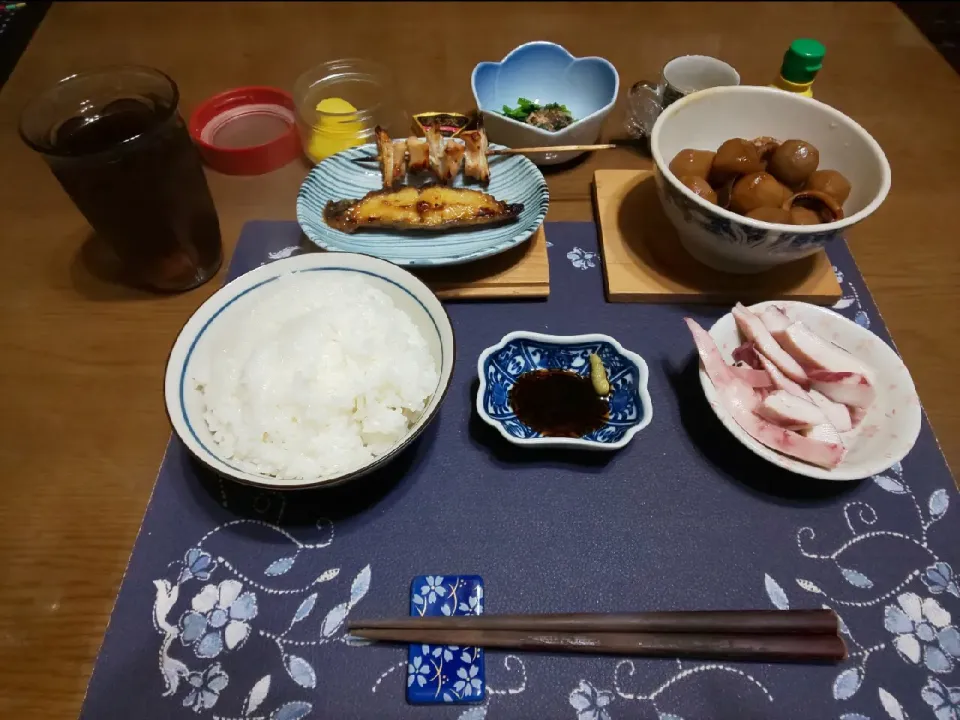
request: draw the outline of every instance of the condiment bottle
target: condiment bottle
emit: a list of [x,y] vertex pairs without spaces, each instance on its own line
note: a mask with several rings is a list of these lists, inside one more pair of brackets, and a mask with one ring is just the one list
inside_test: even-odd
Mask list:
[[798,39],[793,41],[784,56],[779,75],[775,82],[769,86],[786,91],[800,94],[806,97],[813,97],[812,85],[818,72],[822,67],[822,62],[826,51],[824,45],[813,39]]

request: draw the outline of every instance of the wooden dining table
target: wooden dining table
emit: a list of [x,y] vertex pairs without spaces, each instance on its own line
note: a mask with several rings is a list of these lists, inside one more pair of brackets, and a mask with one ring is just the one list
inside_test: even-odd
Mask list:
[[[542,39],[560,43],[576,55],[600,55],[612,61],[621,75],[620,102],[605,127],[605,138],[623,134],[625,92],[634,81],[655,79],[662,65],[673,56],[693,53],[717,56],[737,67],[746,84],[767,84],[775,77],[784,51],[795,37],[817,37],[828,50],[815,95],[857,120],[880,142],[892,166],[893,187],[884,205],[849,233],[849,244],[912,375],[947,459],[960,466],[960,397],[954,376],[960,361],[960,245],[956,228],[960,187],[960,78],[893,3],[284,3],[82,3],[54,4],[0,95],[0,169],[5,262],[0,263],[0,399],[0,717],[22,720],[76,717],[170,430],[160,390],[167,353],[183,322],[221,283],[223,274],[192,292],[160,297],[117,283],[92,254],[89,227],[43,162],[17,137],[19,111],[30,98],[72,72],[105,64],[138,63],[161,68],[178,82],[183,115],[217,92],[242,85],[267,85],[290,89],[300,72],[329,59],[361,56],[388,64],[399,79],[394,93],[407,112],[471,109],[470,71],[479,61],[498,60],[523,41]],[[298,161],[256,178],[208,173],[228,256],[244,223],[254,219],[293,219],[296,193],[308,166]],[[646,168],[651,162],[634,150],[617,148],[548,174],[551,199],[548,220],[592,220],[591,177],[598,168]]]

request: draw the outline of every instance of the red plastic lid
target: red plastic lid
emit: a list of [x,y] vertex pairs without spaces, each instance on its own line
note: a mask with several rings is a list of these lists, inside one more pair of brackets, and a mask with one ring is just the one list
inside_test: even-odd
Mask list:
[[189,132],[207,165],[220,172],[233,175],[255,175],[269,172],[285,165],[300,155],[301,148],[295,121],[295,107],[292,95],[280,89],[268,87],[247,87],[228,90],[212,97],[195,109],[189,121]]

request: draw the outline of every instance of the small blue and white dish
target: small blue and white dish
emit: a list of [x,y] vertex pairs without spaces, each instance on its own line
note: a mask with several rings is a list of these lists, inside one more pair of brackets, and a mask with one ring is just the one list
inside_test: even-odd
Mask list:
[[[412,704],[454,704],[483,703],[486,691],[484,648],[460,646],[441,646],[425,644],[411,644],[408,648],[407,681],[407,701]],[[479,575],[423,575],[415,578],[411,585],[410,616],[415,617],[438,617],[482,615],[484,608],[484,583]]]
[[[620,449],[652,421],[652,405],[648,389],[648,366],[641,356],[624,348],[612,337],[601,334],[588,334],[572,336],[557,336],[525,331],[514,331],[504,336],[500,342],[484,350],[478,360],[479,388],[476,403],[477,412],[484,421],[499,431],[506,440],[516,445],[610,451]],[[546,437],[522,423],[511,406],[510,391],[521,375],[532,371],[554,369],[570,370],[586,377],[590,374],[589,356],[593,352],[601,358],[611,386],[609,417],[601,428],[580,438]]]
[[[362,198],[368,193],[382,188],[382,176],[377,164],[358,164],[354,160],[365,155],[376,155],[376,145],[368,144],[343,151],[323,160],[305,178],[298,193],[296,209],[298,223],[308,239],[325,250],[351,252],[374,256],[401,266],[441,266],[467,263],[506,251],[528,240],[543,223],[549,204],[549,191],[542,173],[529,159],[521,156],[504,156],[493,159],[490,164],[491,177],[487,187],[473,186],[508,204],[522,203],[523,209],[515,221],[497,225],[444,231],[405,231],[382,229],[347,233],[329,226],[322,215],[327,202]],[[465,186],[461,173],[452,183],[455,188]]]
[[[549,42],[538,41],[524,44],[513,50],[499,62],[482,62],[475,66],[471,78],[472,90],[490,140],[511,147],[553,146],[597,143],[603,122],[615,105],[619,90],[619,76],[613,65],[601,57],[576,57],[560,45]],[[520,96],[541,104],[560,103],[569,109],[575,121],[560,131],[552,132],[510,118],[502,114],[503,105],[515,107]],[[568,161],[580,155],[582,151],[538,154],[531,157],[537,165],[550,165]]]

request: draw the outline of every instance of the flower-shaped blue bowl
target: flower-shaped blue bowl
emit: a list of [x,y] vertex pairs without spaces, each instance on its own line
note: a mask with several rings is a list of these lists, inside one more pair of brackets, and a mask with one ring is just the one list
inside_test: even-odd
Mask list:
[[[601,57],[577,58],[557,44],[539,41],[525,44],[513,50],[499,62],[480,62],[473,70],[471,80],[472,90],[490,140],[511,147],[553,146],[597,143],[603,122],[614,106],[619,92],[619,76],[613,65]],[[520,96],[542,104],[555,103],[565,104],[575,119],[571,125],[557,132],[552,132],[509,118],[502,114],[503,105],[516,107]],[[567,161],[580,155],[582,151],[531,154],[531,158],[537,165],[549,165]]]
[[[648,390],[648,367],[642,357],[625,349],[612,337],[601,334],[588,334],[572,336],[556,336],[524,331],[515,331],[504,336],[500,342],[483,351],[478,360],[479,388],[476,403],[478,415],[510,442],[519,445],[558,447],[594,450],[616,450],[623,447],[652,420],[652,405]],[[517,417],[510,404],[510,390],[522,374],[537,370],[556,369],[571,370],[585,376],[589,375],[589,356],[595,352],[602,360],[611,386],[609,418],[603,427],[580,438],[545,437],[522,423]]]

